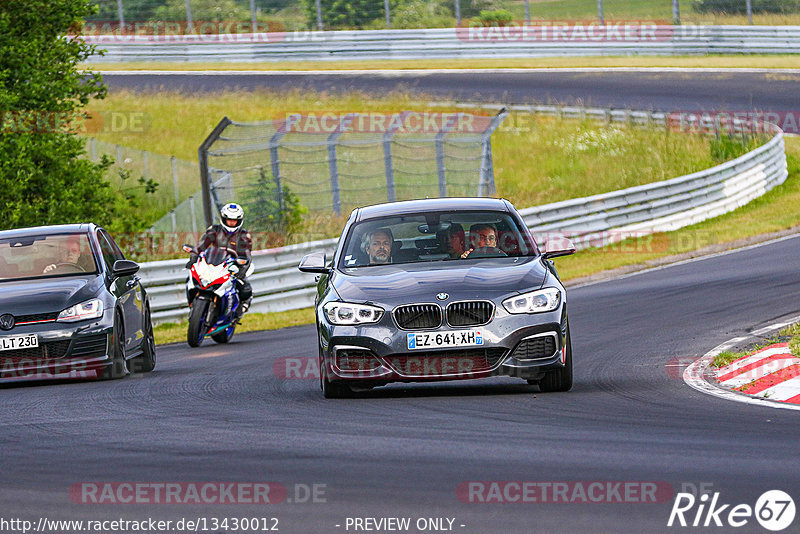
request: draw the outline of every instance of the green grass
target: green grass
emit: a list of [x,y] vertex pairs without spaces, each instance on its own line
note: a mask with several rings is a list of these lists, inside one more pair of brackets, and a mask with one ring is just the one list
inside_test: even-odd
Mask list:
[[[716,368],[723,367],[739,359],[752,354],[762,349],[774,344],[788,342],[793,356],[800,357],[800,323],[796,323],[779,331],[777,334],[764,341],[751,345],[744,351],[738,352],[724,351],[717,355],[712,362],[712,366]],[[743,386],[736,389],[745,389],[747,386]]]
[[[305,308],[296,310],[266,314],[260,313],[247,313],[242,319],[242,323],[237,327],[236,332],[240,332],[271,330],[314,323],[314,312],[312,308]],[[187,339],[188,321],[177,323],[164,323],[154,326],[155,339],[157,344],[163,344],[179,342],[185,343]]]
[[184,71],[227,70],[289,71],[312,70],[338,70],[431,69],[441,70],[454,69],[548,68],[565,68],[588,67],[604,68],[621,67],[740,68],[800,69],[800,55],[762,55],[742,54],[737,55],[683,56],[633,56],[526,58],[397,60],[297,61],[240,63],[166,62],[155,62],[89,63],[84,67],[102,71],[129,70],[171,70]]

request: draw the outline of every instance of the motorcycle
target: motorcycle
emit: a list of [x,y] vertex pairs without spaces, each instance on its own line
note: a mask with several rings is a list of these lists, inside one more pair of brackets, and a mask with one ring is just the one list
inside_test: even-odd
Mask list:
[[[217,343],[226,343],[232,338],[236,325],[237,310],[241,304],[237,290],[235,276],[241,267],[248,262],[244,259],[237,259],[236,250],[210,247],[198,255],[196,248],[185,244],[183,250],[197,256],[197,260],[190,266],[190,273],[187,283],[187,294],[191,310],[187,335],[187,342],[192,347],[198,347],[208,335]],[[251,263],[246,275],[250,275],[255,268]]]

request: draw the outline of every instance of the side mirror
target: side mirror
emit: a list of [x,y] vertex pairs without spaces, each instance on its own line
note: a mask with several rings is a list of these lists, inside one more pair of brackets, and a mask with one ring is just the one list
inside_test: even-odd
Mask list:
[[139,271],[140,267],[136,262],[129,260],[117,260],[114,264],[112,270],[112,278],[116,279],[122,277],[131,276]]
[[545,251],[543,255],[544,259],[550,259],[558,257],[570,255],[576,252],[576,248],[570,239],[562,235],[555,236],[551,236],[547,241],[545,245]]
[[328,274],[330,270],[326,265],[326,256],[324,252],[316,252],[304,256],[298,265],[298,269],[303,272],[312,273]]
[[188,253],[196,253],[196,250],[194,246],[188,244],[184,244],[182,247],[183,250]]

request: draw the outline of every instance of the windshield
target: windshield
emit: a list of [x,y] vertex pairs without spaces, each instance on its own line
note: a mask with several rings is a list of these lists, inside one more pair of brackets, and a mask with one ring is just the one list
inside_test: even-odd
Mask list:
[[0,281],[31,278],[41,278],[81,274],[96,274],[98,270],[87,234],[58,234],[0,239]]
[[351,228],[346,239],[344,253],[341,258],[339,268],[348,268],[394,264],[449,261],[453,260],[478,261],[485,258],[533,256],[539,254],[527,230],[521,227],[507,212],[473,212],[459,211],[455,212],[438,212],[371,219],[355,225]]

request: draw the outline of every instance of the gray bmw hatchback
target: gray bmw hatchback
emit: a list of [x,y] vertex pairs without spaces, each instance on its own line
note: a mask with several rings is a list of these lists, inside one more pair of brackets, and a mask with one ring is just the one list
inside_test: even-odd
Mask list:
[[318,334],[321,387],[326,398],[345,397],[356,391],[396,382],[470,379],[501,375],[521,378],[545,391],[566,391],[572,388],[572,358],[566,292],[550,259],[576,252],[569,240],[563,239],[541,252],[517,211],[507,200],[480,198],[441,198],[390,203],[355,209],[347,221],[331,263],[320,253],[305,255],[299,266],[300,271],[320,274],[315,308]]

